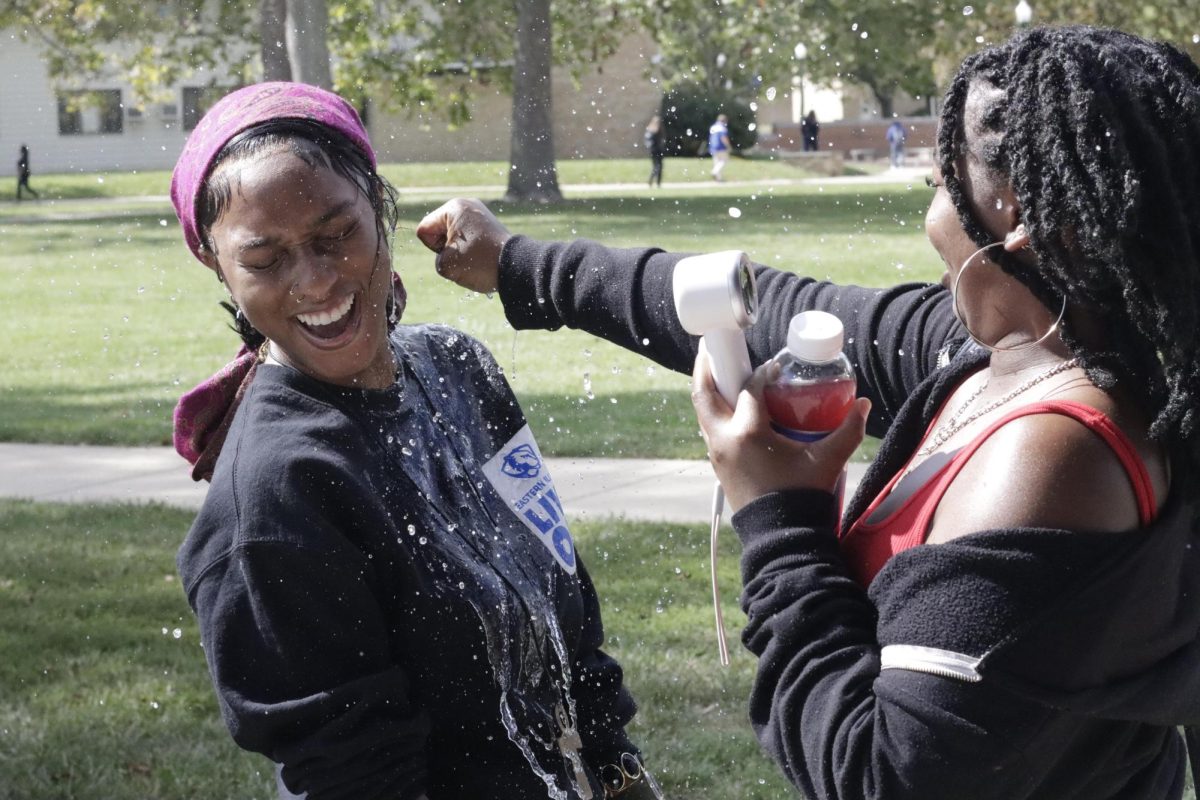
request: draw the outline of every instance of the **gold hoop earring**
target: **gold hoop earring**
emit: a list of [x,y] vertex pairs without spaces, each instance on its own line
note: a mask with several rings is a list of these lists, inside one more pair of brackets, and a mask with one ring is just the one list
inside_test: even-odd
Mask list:
[[998,241],[981,247],[969,256],[963,263],[953,283],[951,290],[954,313],[970,337],[979,345],[992,352],[1011,352],[1023,350],[1039,345],[1046,340],[1058,330],[1064,318],[1067,304],[1066,295],[1063,296],[1061,307],[1056,318],[1044,334],[1037,338],[1009,347],[1002,347],[985,342],[970,328],[961,301],[962,294],[960,288],[963,276],[976,258],[991,248],[1004,245],[1004,241]]

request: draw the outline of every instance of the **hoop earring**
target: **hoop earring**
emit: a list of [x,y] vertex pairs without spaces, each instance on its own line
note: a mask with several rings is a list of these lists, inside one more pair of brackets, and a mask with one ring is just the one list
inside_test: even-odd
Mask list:
[[979,248],[964,261],[955,279],[951,289],[953,306],[955,314],[970,337],[979,345],[992,352],[1013,352],[1027,349],[1042,343],[1058,330],[1064,318],[1067,304],[1066,295],[1063,296],[1062,304],[1056,318],[1046,331],[1038,338],[1009,347],[1000,347],[983,341],[970,327],[967,321],[966,314],[961,304],[961,297],[960,286],[963,276],[976,258],[991,248],[1004,245],[1004,241],[997,241]]

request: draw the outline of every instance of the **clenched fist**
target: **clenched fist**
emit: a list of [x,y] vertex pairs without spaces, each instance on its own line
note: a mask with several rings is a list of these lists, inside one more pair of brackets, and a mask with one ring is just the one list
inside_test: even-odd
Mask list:
[[498,288],[499,259],[503,246],[512,235],[480,200],[458,198],[448,202],[424,217],[417,227],[416,234],[423,244],[436,253],[435,266],[441,276],[473,291],[491,293]]

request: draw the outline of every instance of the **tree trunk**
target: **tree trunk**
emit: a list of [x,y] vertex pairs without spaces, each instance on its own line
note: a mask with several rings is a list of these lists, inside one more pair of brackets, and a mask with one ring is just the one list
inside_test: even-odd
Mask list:
[[287,48],[293,80],[327,89],[333,89],[327,40],[328,12],[325,0],[286,0],[287,10]]
[[286,42],[287,38],[286,30],[287,0],[261,0],[260,9],[260,23],[261,53],[264,81],[290,81],[292,77]]
[[552,130],[552,100],[551,77],[552,31],[549,0],[516,0],[517,16],[510,149],[510,168],[506,200],[543,203],[558,202],[563,199],[557,181]]
[[894,93],[890,92],[886,94],[879,89],[872,87],[872,90],[880,106],[880,119],[889,120],[893,117],[894,109]]

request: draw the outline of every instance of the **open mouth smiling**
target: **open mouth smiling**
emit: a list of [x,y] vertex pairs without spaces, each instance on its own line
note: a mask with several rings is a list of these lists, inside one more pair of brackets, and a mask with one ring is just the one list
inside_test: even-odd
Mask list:
[[337,345],[346,334],[352,335],[360,314],[358,313],[357,294],[349,294],[333,307],[324,311],[295,315],[295,319],[300,323],[301,329],[311,338],[325,345]]

